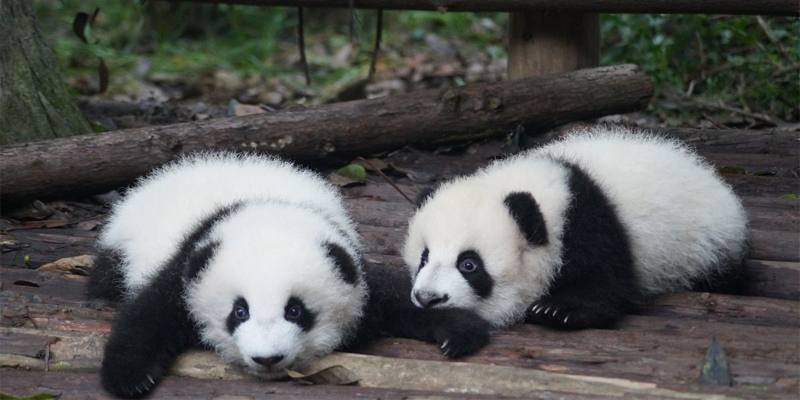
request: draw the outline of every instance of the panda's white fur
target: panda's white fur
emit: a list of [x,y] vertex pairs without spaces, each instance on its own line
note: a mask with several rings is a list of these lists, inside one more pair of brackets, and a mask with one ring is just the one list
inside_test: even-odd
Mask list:
[[[597,127],[573,134],[549,145],[493,163],[469,176],[456,178],[443,184],[423,203],[411,220],[402,254],[414,280],[414,293],[427,292],[448,296],[449,300],[440,306],[456,306],[472,309],[497,326],[505,326],[520,321],[537,301],[549,293],[563,262],[562,236],[573,194],[567,183],[571,171],[566,162],[584,171],[606,196],[627,233],[638,285],[643,294],[652,294],[683,289],[742,258],[746,245],[746,216],[741,204],[728,185],[721,181],[714,170],[678,141],[624,128]],[[547,233],[547,245],[531,247],[503,202],[506,195],[521,191],[532,193],[541,213]],[[468,249],[477,250],[484,262],[484,267],[494,282],[494,289],[488,298],[479,297],[455,266],[458,255]],[[427,247],[429,251],[427,262],[420,270],[420,256]],[[554,305],[543,313],[557,313],[558,307]],[[569,316],[562,314],[559,320],[569,321]]]
[[[315,174],[298,168],[287,162],[270,157],[227,153],[202,153],[182,158],[159,169],[138,181],[113,208],[111,216],[98,241],[99,246],[124,250],[123,270],[127,295],[132,296],[177,248],[187,231],[204,217],[221,207],[243,201],[266,200],[308,205],[324,212],[346,231],[352,251],[357,242],[355,230],[346,213],[336,191]],[[151,223],[157,228],[151,230]]]
[[[227,361],[242,364],[250,371],[266,377],[282,374],[287,367],[300,367],[309,360],[331,351],[352,336],[362,318],[368,294],[362,274],[359,238],[336,190],[317,175],[272,157],[223,153],[209,153],[185,157],[158,170],[138,182],[113,208],[108,222],[98,240],[99,250],[114,253],[119,264],[114,267],[121,273],[121,291],[129,304],[155,280],[200,222],[229,206],[232,211],[220,217],[198,243],[191,244],[195,251],[210,243],[217,243],[213,254],[197,276],[185,281],[186,288],[174,287],[174,291],[183,291],[183,299],[204,344],[214,349]],[[324,243],[334,243],[345,250],[358,268],[359,279],[353,284],[344,281],[325,248]],[[298,325],[283,318],[289,296],[298,296],[315,315],[314,327],[306,332]],[[236,297],[244,297],[249,307],[249,318],[232,332],[225,326]],[[140,396],[143,387],[116,388],[112,382],[106,386],[119,395]],[[282,360],[268,368],[253,362],[255,357],[269,357],[281,355]],[[145,377],[154,382],[153,372]]]

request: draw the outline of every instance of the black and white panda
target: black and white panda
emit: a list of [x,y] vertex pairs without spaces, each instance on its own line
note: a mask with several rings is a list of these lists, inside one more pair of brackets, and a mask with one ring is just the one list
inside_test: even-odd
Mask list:
[[243,365],[248,371],[269,378],[284,375],[287,368],[299,368],[311,360],[336,349],[355,346],[383,334],[409,337],[439,343],[445,356],[457,357],[475,351],[488,341],[489,324],[469,310],[418,310],[409,300],[410,280],[405,269],[369,267],[362,262],[360,240],[336,190],[317,175],[280,160],[264,156],[213,153],[187,157],[157,170],[137,183],[112,210],[111,215],[98,240],[99,257],[88,284],[89,297],[123,301],[106,348],[100,377],[105,388],[119,397],[140,397],[146,395],[166,372],[177,355],[192,346],[203,345],[215,350],[227,361]]
[[710,166],[679,142],[623,128],[599,127],[575,133],[560,141],[494,163],[469,176],[454,179],[423,195],[416,213],[410,221],[402,255],[414,279],[411,300],[420,308],[460,307],[474,310],[498,328],[525,321],[565,329],[610,326],[620,319],[628,308],[650,295],[673,291],[737,276],[746,247],[747,221],[741,202]]

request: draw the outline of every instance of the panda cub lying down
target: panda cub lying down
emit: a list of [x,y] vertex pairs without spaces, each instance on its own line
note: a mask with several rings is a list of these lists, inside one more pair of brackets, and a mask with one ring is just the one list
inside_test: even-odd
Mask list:
[[279,376],[333,350],[349,348],[382,335],[408,337],[438,343],[445,356],[458,357],[475,351],[487,343],[490,325],[471,311],[459,309],[418,309],[409,301],[410,280],[405,269],[375,268],[362,263],[360,240],[336,190],[317,175],[272,158],[226,154],[206,154],[186,158],[160,169],[137,183],[115,207],[98,241],[100,255],[90,278],[88,296],[124,302],[105,349],[100,381],[109,392],[121,397],[142,397],[151,392],[179,353],[201,344],[217,351],[225,360],[243,365],[248,371],[268,378]]
[[746,246],[747,222],[743,208],[729,186],[722,182],[714,170],[679,142],[621,128],[594,128],[554,143],[489,165],[473,174],[444,183],[433,192],[423,194],[417,211],[410,221],[402,256],[414,279],[411,300],[422,309],[464,308],[473,310],[497,327],[507,326],[524,320],[556,328],[573,329],[610,326],[619,320],[630,307],[649,295],[693,287],[700,284],[722,285],[727,278],[737,278]]

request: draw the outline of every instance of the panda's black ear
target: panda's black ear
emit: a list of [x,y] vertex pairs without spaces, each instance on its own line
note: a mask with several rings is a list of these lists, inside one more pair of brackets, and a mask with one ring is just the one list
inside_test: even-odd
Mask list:
[[504,203],[518,227],[530,245],[545,245],[548,243],[547,232],[544,219],[537,203],[533,196],[527,192],[513,192],[505,197]]
[[191,250],[186,254],[181,254],[182,259],[181,260],[183,267],[184,278],[190,280],[194,280],[201,271],[207,266],[209,261],[214,255],[220,243],[217,241],[213,241]]
[[428,199],[432,197],[436,190],[436,187],[429,186],[422,189],[417,195],[415,201],[415,205],[418,210]]
[[324,245],[328,253],[328,257],[332,260],[335,266],[339,271],[343,280],[348,283],[355,285],[358,279],[358,268],[352,256],[343,248],[337,244],[328,242]]

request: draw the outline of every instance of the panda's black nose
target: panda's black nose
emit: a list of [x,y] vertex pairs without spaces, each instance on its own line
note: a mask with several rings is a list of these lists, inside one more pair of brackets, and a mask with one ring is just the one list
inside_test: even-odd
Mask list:
[[284,355],[275,355],[277,356],[265,357],[253,357],[252,360],[256,363],[266,367],[270,368],[284,359]]
[[441,295],[439,294],[426,291],[415,291],[413,294],[418,304],[424,308],[428,308],[432,307],[436,305],[445,303],[449,300],[449,296],[446,294]]

